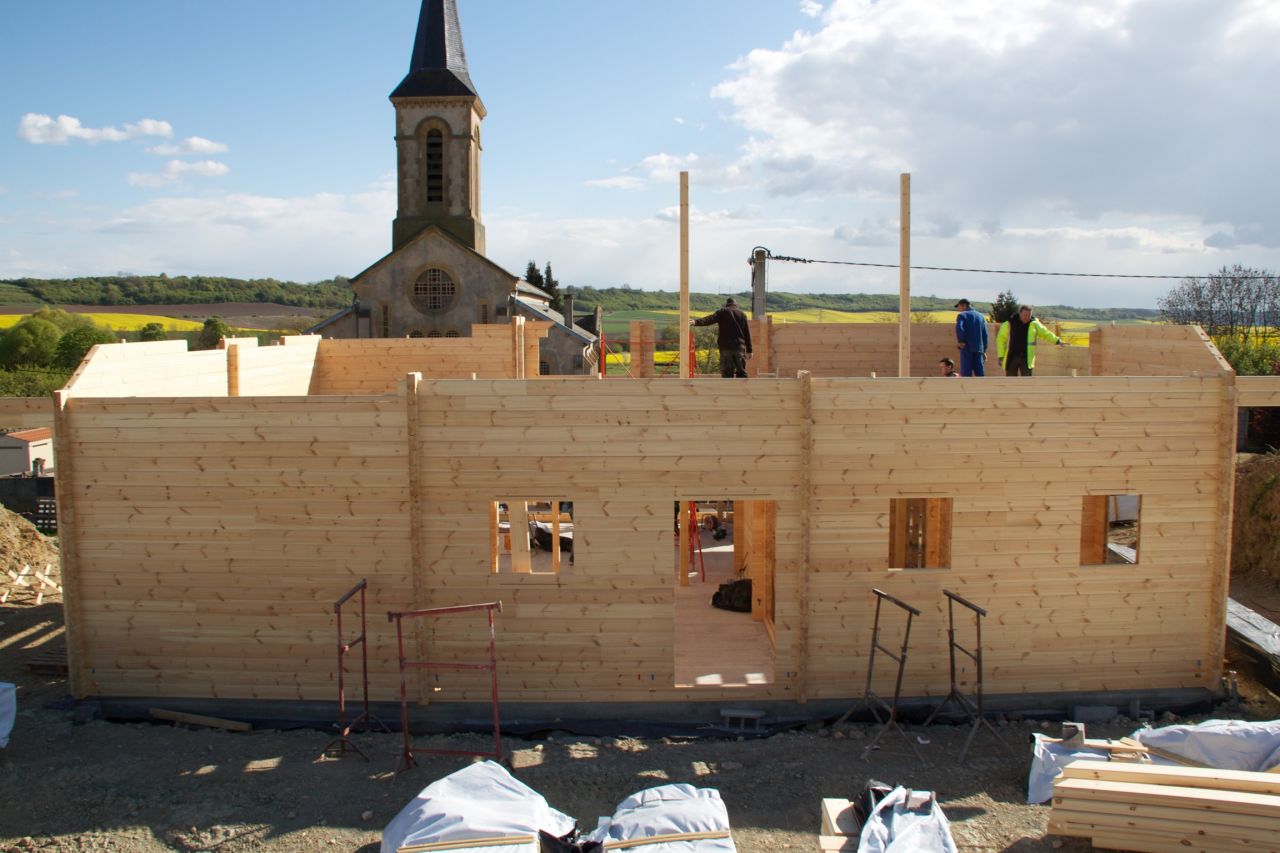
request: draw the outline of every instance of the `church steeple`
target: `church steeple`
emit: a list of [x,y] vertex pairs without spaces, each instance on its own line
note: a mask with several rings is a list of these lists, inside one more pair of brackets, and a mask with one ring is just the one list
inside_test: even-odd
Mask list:
[[456,0],[423,0],[408,74],[392,94],[392,98],[404,97],[479,96],[469,76],[458,15]]
[[389,97],[396,111],[396,137],[398,156],[398,211],[393,227],[393,250],[401,247],[427,227],[435,224],[478,252],[484,253],[484,229],[480,219],[480,124],[487,113],[469,76],[457,9],[457,0],[423,0],[408,73]]

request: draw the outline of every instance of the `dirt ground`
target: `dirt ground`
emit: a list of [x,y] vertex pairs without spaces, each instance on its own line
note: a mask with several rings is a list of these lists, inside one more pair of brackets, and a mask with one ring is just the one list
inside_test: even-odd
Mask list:
[[[19,711],[9,747],[0,752],[0,851],[114,851],[118,853],[354,851],[376,853],[382,827],[425,785],[463,766],[470,758],[424,756],[416,768],[397,774],[399,735],[361,734],[354,739],[368,757],[320,758],[332,733],[313,729],[235,733],[161,723],[84,722],[68,700],[66,677],[29,672],[24,662],[62,642],[62,608],[56,594],[40,603],[25,589],[0,606],[0,679],[17,683]],[[821,798],[854,796],[868,778],[937,791],[961,851],[1085,851],[1089,841],[1044,836],[1049,807],[1024,804],[1031,731],[1057,732],[1057,723],[1002,719],[997,728],[1015,755],[1007,756],[987,731],[979,732],[965,764],[956,761],[969,729],[959,726],[907,727],[929,764],[922,764],[902,739],[890,732],[866,761],[862,753],[875,727],[815,725],[765,738],[742,740],[732,737],[680,738],[582,737],[560,732],[538,741],[505,739],[514,773],[587,830],[629,793],[677,781],[718,789],[729,810],[736,846],[745,853],[816,850]],[[1253,720],[1280,718],[1280,703],[1246,676],[1242,682],[1243,707],[1219,709],[1214,715]],[[1,510],[0,545],[8,559],[40,559],[48,545],[23,531],[5,535],[19,523]],[[487,735],[420,737],[416,745],[481,750],[492,744]],[[1124,719],[1088,728],[1092,737],[1120,737],[1137,725]]]

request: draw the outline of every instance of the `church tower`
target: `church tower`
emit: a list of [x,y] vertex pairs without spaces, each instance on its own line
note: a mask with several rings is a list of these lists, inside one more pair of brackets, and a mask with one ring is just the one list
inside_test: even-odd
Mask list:
[[423,0],[408,74],[389,96],[396,113],[398,208],[393,227],[393,251],[398,250],[429,226],[435,225],[478,253],[485,254],[484,228],[480,216],[480,126],[486,112],[468,73],[456,0]]

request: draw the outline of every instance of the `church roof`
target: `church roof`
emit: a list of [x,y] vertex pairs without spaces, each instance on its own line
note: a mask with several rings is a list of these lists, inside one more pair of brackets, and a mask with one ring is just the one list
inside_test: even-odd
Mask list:
[[458,96],[479,97],[469,76],[457,10],[457,0],[423,0],[408,74],[391,94],[390,98]]
[[584,343],[595,343],[596,335],[587,332],[575,324],[571,324],[564,315],[550,308],[546,305],[515,293],[512,297],[516,307],[524,310],[539,319],[550,320],[558,324]]

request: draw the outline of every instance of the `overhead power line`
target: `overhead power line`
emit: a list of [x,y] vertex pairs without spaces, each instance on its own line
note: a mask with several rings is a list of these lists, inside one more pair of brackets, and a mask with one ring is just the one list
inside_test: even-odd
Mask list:
[[[915,270],[977,273],[1005,275],[1079,277],[1136,279],[1154,279],[1175,280],[1205,278],[1201,275],[1154,275],[1103,273],[1033,271],[966,268],[912,265],[908,269]],[[772,260],[809,264],[825,264],[897,269],[900,265],[878,263],[811,259],[780,255],[775,255],[766,249],[767,257]],[[1247,279],[1262,279],[1274,277],[1269,275],[1248,275],[1246,276],[1227,276],[1232,278]]]

